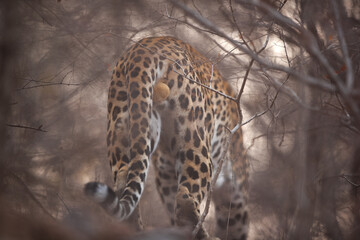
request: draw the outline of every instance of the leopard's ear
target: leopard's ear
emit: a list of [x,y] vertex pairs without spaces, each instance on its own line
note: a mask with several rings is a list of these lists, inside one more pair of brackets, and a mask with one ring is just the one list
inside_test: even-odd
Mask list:
[[157,83],[156,83],[153,89],[153,102],[161,102],[167,99],[170,94],[170,90],[168,86],[164,83],[163,82],[159,82]]

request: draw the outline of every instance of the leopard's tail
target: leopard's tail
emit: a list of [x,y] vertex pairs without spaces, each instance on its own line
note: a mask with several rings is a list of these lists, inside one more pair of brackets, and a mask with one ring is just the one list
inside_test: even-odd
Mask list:
[[[120,81],[119,86],[112,88],[110,85],[109,98],[109,104],[114,103],[111,107],[109,105],[109,119],[108,144],[110,163],[114,176],[116,192],[104,184],[96,182],[91,182],[85,185],[85,193],[98,203],[109,213],[119,220],[127,219],[132,213],[136,207],[144,190],[145,181],[147,177],[151,154],[155,149],[154,143],[150,140],[156,127],[152,126],[155,118],[159,118],[153,110],[153,103],[158,95],[156,92],[158,87],[164,87],[154,83],[161,78],[164,73],[165,64],[161,65],[154,61],[148,63],[149,66],[143,70],[141,59],[149,59],[146,57],[148,50],[139,46],[131,58],[127,57],[120,63],[118,68],[115,68],[115,86]],[[137,59],[133,63],[126,59]],[[110,101],[112,94],[115,99]],[[114,100],[119,96],[119,100]],[[159,98],[163,100],[164,96]]]

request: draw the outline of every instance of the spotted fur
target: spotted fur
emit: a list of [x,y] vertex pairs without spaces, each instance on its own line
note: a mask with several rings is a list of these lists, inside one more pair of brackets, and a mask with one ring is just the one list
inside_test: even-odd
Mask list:
[[[108,98],[108,123],[107,134],[108,156],[114,179],[114,190],[100,183],[93,182],[86,185],[85,192],[119,220],[127,219],[135,209],[144,190],[150,159],[155,167],[157,189],[173,224],[180,226],[188,225],[194,227],[198,222],[200,215],[200,204],[209,190],[213,171],[217,169],[217,164],[224,151],[228,134],[226,128],[231,129],[240,121],[235,103],[217,93],[195,83],[193,81],[209,86],[230,96],[236,95],[228,84],[221,76],[211,62],[189,45],[173,37],[154,37],[143,39],[131,47],[118,62],[113,72]],[[214,191],[219,195],[214,197],[219,237],[230,239],[246,239],[248,228],[248,214],[246,205],[248,196],[248,163],[245,157],[241,128],[232,137],[227,157],[232,160],[225,162],[224,170]],[[206,230],[201,228],[196,238],[200,239],[208,237]]]

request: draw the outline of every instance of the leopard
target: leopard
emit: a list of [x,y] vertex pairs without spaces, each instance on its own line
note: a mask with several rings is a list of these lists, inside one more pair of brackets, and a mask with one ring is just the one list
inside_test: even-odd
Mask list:
[[[134,43],[117,62],[113,71],[108,94],[107,113],[107,153],[113,178],[114,186],[110,187],[100,182],[88,182],[83,189],[89,197],[99,204],[111,215],[120,222],[138,215],[138,204],[144,190],[150,163],[154,166],[156,188],[172,225],[194,229],[201,216],[200,205],[212,189],[215,208],[216,224],[216,236],[222,239],[241,240],[247,239],[249,227],[248,198],[249,186],[249,164],[244,146],[242,128],[240,127],[230,135],[229,130],[234,129],[242,120],[241,112],[234,99],[237,95],[229,82],[224,79],[213,62],[190,45],[179,39],[169,36],[165,37],[148,37]],[[203,224],[195,236],[196,239],[211,239]],[[222,160],[222,166],[218,181],[212,186],[212,179],[219,167]]]

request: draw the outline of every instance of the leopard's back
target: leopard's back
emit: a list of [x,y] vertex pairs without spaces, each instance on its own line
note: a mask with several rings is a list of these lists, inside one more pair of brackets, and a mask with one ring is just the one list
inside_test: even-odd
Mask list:
[[[108,99],[108,125],[107,134],[108,156],[114,179],[114,191],[107,187],[98,183],[87,184],[86,192],[101,204],[112,214],[121,219],[127,219],[136,207],[143,191],[149,165],[151,160],[155,166],[157,188],[173,223],[180,225],[196,225],[200,215],[200,204],[209,190],[211,178],[220,158],[226,156],[232,160],[225,162],[233,170],[228,174],[223,175],[214,192],[221,192],[223,198],[214,198],[217,212],[219,235],[224,236],[227,229],[229,239],[246,239],[248,224],[247,202],[248,164],[244,152],[241,128],[233,135],[229,148],[225,148],[229,133],[228,129],[232,129],[240,120],[235,102],[208,88],[209,87],[234,98],[235,93],[210,61],[189,45],[173,37],[154,37],[143,39],[131,47],[118,62],[113,72]],[[197,236],[199,238],[207,237],[207,232],[202,227]],[[224,206],[231,207],[231,212]],[[228,188],[232,191],[222,191]]]

